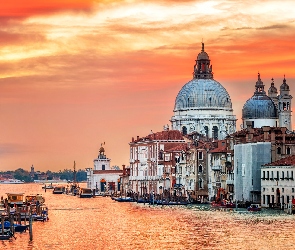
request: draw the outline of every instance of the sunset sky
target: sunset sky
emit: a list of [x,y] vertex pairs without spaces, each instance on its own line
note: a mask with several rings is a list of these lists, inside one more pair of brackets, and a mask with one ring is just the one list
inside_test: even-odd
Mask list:
[[[295,97],[295,1],[185,1],[171,0],[163,1],[53,0],[48,1],[30,0],[10,0],[0,4],[0,170],[30,169],[32,164],[39,171],[72,169],[75,161],[77,169],[93,168],[93,159],[97,157],[101,143],[105,143],[106,154],[111,160],[111,165],[129,165],[129,143],[133,137],[149,135],[150,131],[157,132],[162,131],[164,125],[168,124],[173,112],[175,98],[182,86],[192,78],[193,67],[203,40],[213,66],[214,78],[226,88],[232,100],[234,112],[238,119],[236,129],[240,128],[242,106],[253,94],[258,71],[267,91],[273,77],[277,88],[282,84],[284,75],[291,89],[291,95]],[[295,124],[295,120],[292,116],[293,130]],[[291,106],[294,111],[295,99]]]

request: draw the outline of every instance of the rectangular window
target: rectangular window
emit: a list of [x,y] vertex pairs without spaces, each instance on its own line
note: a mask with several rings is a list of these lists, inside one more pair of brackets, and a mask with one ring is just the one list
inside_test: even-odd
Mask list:
[[272,192],[274,192],[274,188],[272,188]]
[[277,179],[279,179],[279,171],[277,171]]
[[265,179],[265,171],[263,171],[263,175],[262,179]]
[[282,188],[282,194],[284,192],[284,188]]
[[245,164],[242,164],[242,176],[245,176]]
[[165,161],[170,161],[170,154],[165,154]]
[[292,193],[294,193],[294,188],[292,188]]
[[267,171],[267,181],[269,178],[269,171]]
[[105,165],[102,165],[102,170],[105,170]]
[[198,152],[198,156],[199,160],[202,160],[203,158],[203,152]]

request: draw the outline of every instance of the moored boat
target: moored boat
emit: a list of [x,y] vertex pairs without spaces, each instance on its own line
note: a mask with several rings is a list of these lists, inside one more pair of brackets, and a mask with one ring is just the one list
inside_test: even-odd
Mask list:
[[88,188],[80,188],[79,195],[80,198],[91,198],[93,197],[93,193],[92,189]]
[[7,201],[8,205],[22,206],[24,203],[24,193],[6,193],[7,195]]
[[27,205],[32,204],[43,204],[45,202],[45,198],[41,195],[43,194],[32,194],[30,195],[26,195],[25,197],[25,201]]
[[63,186],[55,186],[53,190],[53,194],[63,194],[65,191],[65,187]]
[[261,211],[261,205],[259,204],[251,204],[247,209],[247,210],[252,212]]

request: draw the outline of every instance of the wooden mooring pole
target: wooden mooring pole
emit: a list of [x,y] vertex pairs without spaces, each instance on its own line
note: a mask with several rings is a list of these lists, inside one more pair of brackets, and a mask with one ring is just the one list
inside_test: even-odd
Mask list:
[[33,239],[33,230],[32,223],[33,225],[32,214],[32,209],[30,206],[30,210],[29,223],[29,229],[30,241],[34,240]]

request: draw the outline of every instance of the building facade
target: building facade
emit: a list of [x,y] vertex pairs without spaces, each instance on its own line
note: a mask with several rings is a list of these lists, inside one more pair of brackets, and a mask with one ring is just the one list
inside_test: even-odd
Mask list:
[[87,187],[96,190],[96,192],[109,192],[107,193],[119,192],[121,188],[120,184],[121,184],[120,176],[123,174],[123,170],[115,169],[110,166],[111,161],[110,159],[106,157],[104,148],[101,146],[98,157],[93,161],[94,163],[94,167],[92,168],[88,168],[86,169],[87,175]]
[[261,207],[274,207],[282,209],[286,209],[288,204],[295,198],[295,178],[294,180],[295,172],[295,155],[290,156],[274,162],[266,164],[261,167]]

